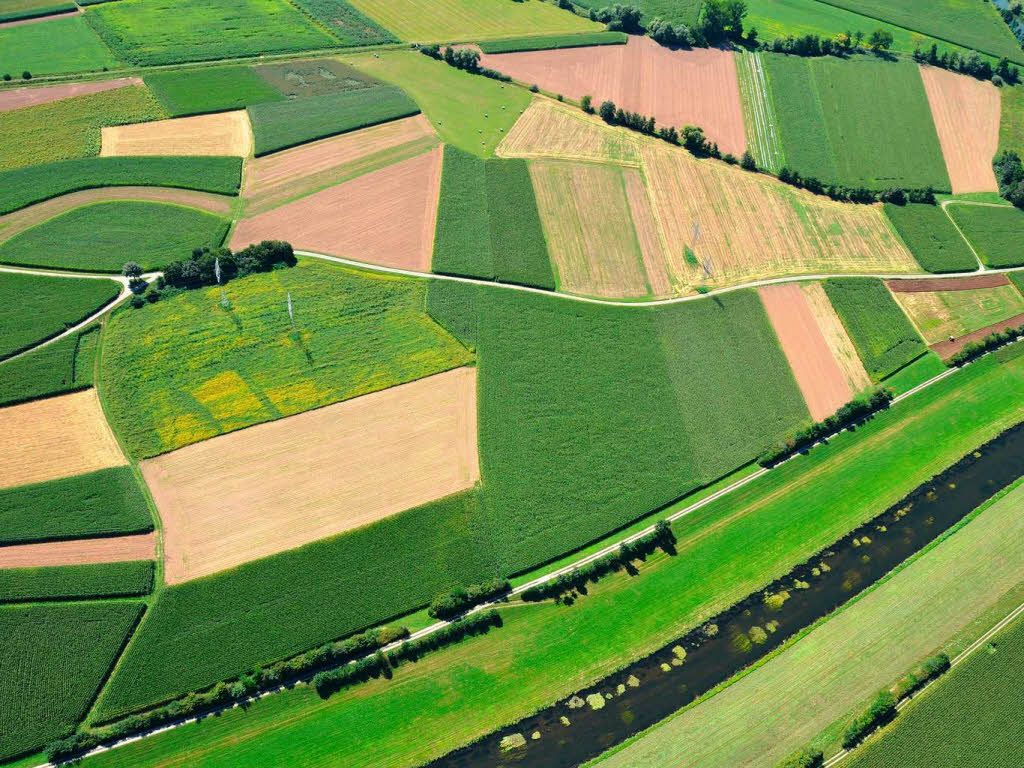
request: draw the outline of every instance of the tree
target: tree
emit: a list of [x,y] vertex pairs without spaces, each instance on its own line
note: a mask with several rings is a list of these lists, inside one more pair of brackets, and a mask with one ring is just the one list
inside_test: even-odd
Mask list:
[[581,100],[581,107],[583,111],[591,115],[594,111],[592,104],[592,97],[589,95],[584,95]]
[[740,163],[742,168],[749,171],[753,171],[757,170],[757,165],[755,159],[749,149],[744,152]]
[[851,45],[851,36],[849,32],[844,33],[839,33],[834,36],[833,41],[836,46],[841,50],[848,51]]
[[600,106],[598,112],[599,116],[607,123],[614,123],[616,112],[615,104],[611,101],[605,100]]
[[860,48],[864,38],[864,31],[858,30],[853,34],[854,48]]
[[706,0],[703,7],[700,25],[700,31],[709,43],[714,44],[722,42],[728,39],[741,40],[743,32],[743,20],[747,11],[746,3],[742,0]]
[[143,272],[141,267],[136,261],[129,261],[124,263],[122,270],[122,275],[129,278],[140,278]]
[[888,31],[877,27],[871,34],[868,39],[868,46],[873,52],[878,53],[889,50],[893,43],[893,35]]

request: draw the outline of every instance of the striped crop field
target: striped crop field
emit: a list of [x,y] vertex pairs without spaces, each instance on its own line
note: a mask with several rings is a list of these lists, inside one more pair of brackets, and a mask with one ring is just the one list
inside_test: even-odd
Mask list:
[[785,164],[785,157],[778,129],[775,109],[760,53],[756,52],[740,51],[735,57],[748,144],[759,166],[776,173]]

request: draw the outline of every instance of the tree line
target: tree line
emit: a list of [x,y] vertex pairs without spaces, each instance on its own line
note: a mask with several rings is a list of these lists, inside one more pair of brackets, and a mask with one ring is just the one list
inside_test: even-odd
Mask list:
[[997,180],[1000,196],[1019,207],[1024,207],[1024,165],[1016,152],[1011,150],[1005,150],[998,153],[993,161],[993,168]]

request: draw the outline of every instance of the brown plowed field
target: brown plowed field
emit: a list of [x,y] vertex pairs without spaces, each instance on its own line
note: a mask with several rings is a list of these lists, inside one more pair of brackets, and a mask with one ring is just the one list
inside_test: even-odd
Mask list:
[[935,67],[921,66],[920,70],[950,178],[954,194],[977,192],[999,191],[992,167],[992,160],[998,149],[1001,112],[1001,99],[999,91],[993,84]]
[[419,115],[345,134],[252,160],[247,166],[242,194],[247,200],[247,211],[250,215],[270,209],[298,197],[421,153],[439,142],[425,115]]
[[149,122],[102,128],[101,156],[191,155],[234,156],[247,157],[252,150],[252,133],[247,113],[244,109],[230,112]]
[[18,88],[0,91],[0,113],[25,107],[38,105],[68,98],[110,90],[133,85],[144,85],[141,79],[132,77],[106,81],[39,87]]
[[1001,273],[955,278],[946,278],[896,279],[886,281],[889,288],[893,293],[912,292],[927,292],[969,290],[997,287],[1009,284],[1007,276]]
[[190,190],[172,188],[127,186],[84,190],[57,197],[0,217],[0,240],[8,239],[18,233],[74,208],[91,203],[120,200],[136,200],[172,203],[202,209],[228,218],[232,211],[234,199],[226,196]]
[[127,463],[106,421],[94,388],[84,391],[8,407],[0,409],[0,435],[0,489],[71,476]]
[[583,95],[592,95],[595,106],[606,99],[625,109],[654,117],[659,124],[680,127],[688,124],[702,127],[710,140],[717,142],[721,150],[740,156],[747,146],[736,68],[732,52],[714,48],[672,51],[647,37],[631,36],[627,45],[604,46],[485,55],[481,59],[481,64],[509,75],[516,79],[578,101]]
[[429,271],[433,244],[442,157],[440,147],[431,151],[238,222],[231,240],[231,248],[236,250],[265,239],[287,240],[295,247],[387,266]]
[[871,382],[858,353],[850,338],[846,329],[831,303],[821,283],[815,282],[805,282],[800,284],[808,304],[836,362],[842,371],[852,392],[859,393],[871,387]]
[[93,564],[138,560],[153,560],[156,556],[156,533],[135,535],[97,538],[6,546],[0,547],[0,568],[17,568]]
[[179,583],[344,532],[470,487],[480,479],[476,434],[476,369],[461,368],[333,405],[208,440],[147,461],[140,465],[163,519],[167,583]]
[[758,291],[774,329],[813,419],[819,421],[831,415],[854,396],[846,377],[836,361],[800,286],[792,283],[783,285],[763,286]]
[[948,359],[965,347],[968,343],[980,341],[992,333],[1004,331],[1010,328],[1015,328],[1024,325],[1024,314],[1020,314],[1014,317],[967,334],[952,341],[945,341],[930,345],[931,349],[944,359]]

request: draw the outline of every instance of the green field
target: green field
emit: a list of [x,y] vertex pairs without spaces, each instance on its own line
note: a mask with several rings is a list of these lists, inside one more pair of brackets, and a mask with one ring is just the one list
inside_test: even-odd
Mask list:
[[256,66],[252,69],[288,99],[296,99],[379,86],[382,82],[366,75],[337,59],[314,59],[310,60],[295,60]]
[[522,2],[510,2],[506,0],[349,0],[352,5],[406,42],[442,42],[465,41],[534,35],[598,31],[602,26],[540,0],[526,0]]
[[93,384],[95,355],[99,336],[99,326],[93,325],[77,334],[73,334],[4,363],[0,380],[0,406],[85,388]]
[[102,602],[71,605],[0,606],[0,634],[5,640],[0,646],[0,716],[5,724],[0,736],[0,760],[38,749],[76,726],[87,710],[144,607],[140,602]]
[[482,159],[451,146],[445,149],[432,267],[436,273],[460,275],[554,289],[555,283],[528,167],[524,160]]
[[999,141],[999,149],[1015,151],[1020,156],[1024,157],[1024,86],[1005,86],[1000,89],[1001,97],[1001,115]]
[[893,392],[894,396],[902,394],[932,378],[946,372],[948,368],[937,354],[930,350],[923,355],[893,374],[883,379],[884,386]]
[[232,66],[183,71],[159,72],[145,76],[144,82],[169,116],[175,117],[244,108],[250,105],[280,100],[284,97],[252,68],[243,66]]
[[7,74],[19,79],[25,70],[36,76],[91,71],[117,67],[117,61],[100,39],[96,36],[82,17],[75,16],[34,23],[0,28],[0,75]]
[[900,206],[887,203],[883,206],[885,213],[917,261],[926,271],[937,273],[974,271],[979,267],[975,256],[941,207],[937,205],[911,204]]
[[248,108],[254,135],[255,155],[259,156],[315,140],[416,114],[420,111],[420,107],[399,88],[392,86],[375,87],[323,95],[297,100],[259,104]]
[[625,44],[628,38],[626,34],[621,32],[595,32],[552,36],[534,36],[518,38],[513,38],[480,43],[479,47],[485,53],[491,54],[538,50],[544,50],[605,45]]
[[4,272],[0,274],[0,361],[58,334],[81,321],[118,296],[122,287],[113,281],[90,279],[74,279]]
[[[199,768],[247,766],[270,754],[287,754],[290,765],[302,768],[332,764],[410,765],[425,762],[572,693],[670,641],[772,580],[892,503],[920,483],[1022,418],[1018,393],[1024,379],[1024,358],[1002,361],[992,355],[882,413],[858,430],[844,433],[676,524],[678,557],[653,554],[634,579],[623,573],[604,579],[572,608],[543,603],[503,610],[504,628],[398,670],[393,680],[371,682],[322,700],[305,685],[264,699],[244,710],[239,709],[91,758],[97,768],[142,768],[186,762]],[[1020,569],[1002,568],[995,561],[995,573],[1019,579]]]
[[[415,52],[402,51],[352,57],[349,62],[368,74],[401,87],[418,103],[444,142],[480,156],[489,156],[530,102],[531,95],[525,90],[459,70]],[[530,0],[531,5],[539,0]]]
[[146,499],[130,467],[116,467],[67,478],[0,490],[0,545],[84,537],[144,533],[153,529],[153,522]]
[[346,46],[363,46],[397,42],[397,38],[388,31],[359,11],[346,0],[295,0],[297,6],[326,28]]
[[879,381],[911,362],[926,351],[926,347],[882,281],[869,278],[828,279],[823,283],[827,294],[859,354],[866,371],[873,381]]
[[[889,187],[920,188],[930,186],[939,191],[950,191],[950,183],[918,67],[910,62],[887,62],[869,56],[846,60],[831,57],[803,58],[767,55],[763,56],[779,122],[784,154],[789,168],[826,182],[880,189]],[[886,88],[873,87],[883,81]]]
[[[220,308],[221,292],[215,288],[195,290],[137,311],[117,312],[104,335],[102,381],[111,410],[110,419],[131,452],[139,458],[159,454],[208,437],[365,394],[465,364],[472,359],[469,353],[424,313],[424,283],[355,271],[312,261],[300,261],[299,266],[231,281],[224,289],[231,309]],[[286,303],[289,291],[293,300],[296,331],[290,327]]]
[[136,201],[111,201],[81,206],[16,235],[0,245],[0,261],[14,264],[86,271],[119,272],[126,261],[135,260],[146,270],[158,269],[170,261],[186,257],[194,247],[219,247],[228,231],[229,220],[208,212],[172,204]]
[[949,205],[947,210],[986,266],[996,268],[1024,265],[1024,251],[1020,246],[1024,236],[1024,211],[1014,207],[1004,206],[972,205]]
[[[101,147],[101,127],[162,119],[167,115],[144,87],[136,86],[85,95],[21,109],[0,113],[0,136],[5,137],[0,147],[0,171],[74,158],[97,156]],[[40,130],[40,126],[47,126],[45,131]],[[26,25],[27,28],[40,25]]]
[[[242,673],[256,665],[289,656],[353,632],[404,609],[423,605],[452,585],[478,583],[496,574],[494,560],[479,524],[478,493],[469,491],[385,519],[373,525],[212,576],[164,589],[127,651],[122,664],[103,697],[99,712],[103,720]],[[401,568],[395,568],[394,552],[408,553]]]
[[153,590],[154,563],[150,561],[129,561],[111,563],[33,568],[0,569],[0,603],[26,602],[107,597],[125,597],[146,595]]
[[[657,17],[675,24],[681,23],[692,27],[696,25],[700,12],[702,0],[634,0],[630,5],[639,8],[643,14],[643,22],[648,23]],[[610,4],[602,0],[579,0],[576,4],[584,8],[598,10],[606,7]]]
[[855,752],[848,764],[854,768],[968,768],[1013,768],[1024,763],[1024,751],[1019,736],[1021,695],[1020,681],[1024,675],[1024,623],[1018,619],[988,644],[974,653],[902,712],[895,723]]
[[159,186],[193,189],[228,195],[237,195],[241,177],[242,159],[235,157],[96,157],[62,161],[0,172],[0,214],[5,214],[34,203],[83,189],[122,185]]
[[99,35],[122,60],[137,65],[154,65],[211,60],[335,47],[339,43],[285,0],[119,0],[90,8],[85,17]]

